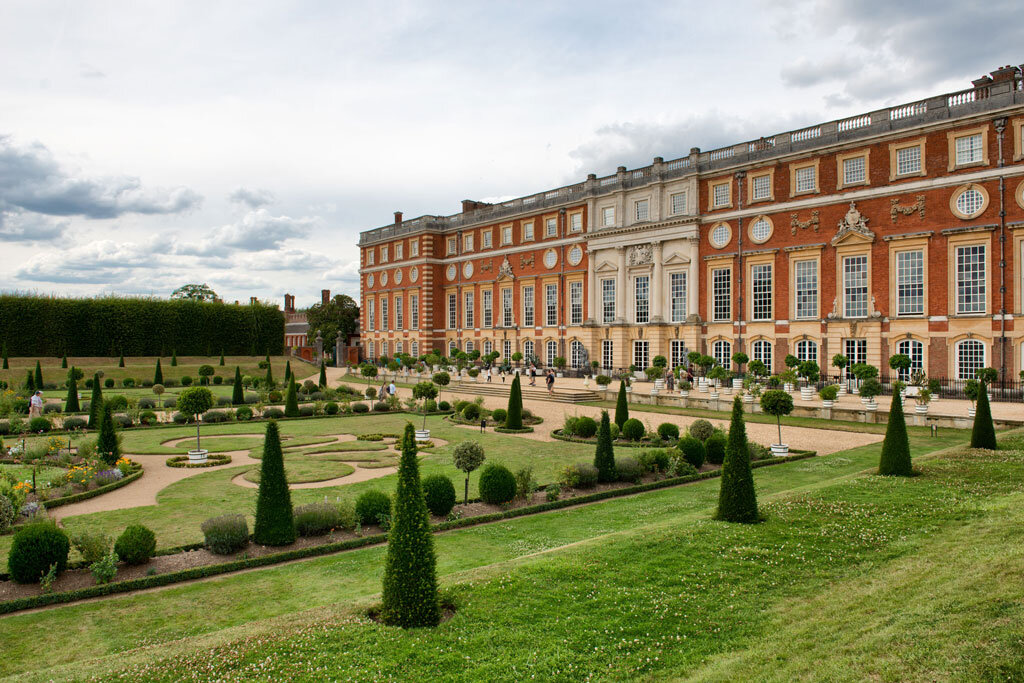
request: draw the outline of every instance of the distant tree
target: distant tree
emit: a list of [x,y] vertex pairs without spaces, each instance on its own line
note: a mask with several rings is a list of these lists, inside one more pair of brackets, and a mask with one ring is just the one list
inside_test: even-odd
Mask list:
[[333,348],[339,335],[345,340],[355,333],[358,327],[359,309],[357,303],[348,295],[339,294],[332,298],[327,304],[319,303],[307,309],[306,313],[310,332],[318,331],[323,340],[325,348]]
[[286,396],[285,411],[285,416],[291,418],[300,416],[297,397],[297,386],[293,375],[289,383]]
[[42,390],[44,385],[40,362],[37,359],[35,370],[34,380],[35,388],[38,390]]
[[96,451],[105,464],[112,467],[120,457],[120,447],[115,430],[112,414],[112,407],[108,401],[101,408],[102,413],[96,447]]
[[210,388],[198,386],[194,386],[183,390],[179,395],[177,401],[177,408],[184,414],[194,417],[196,421],[197,435],[197,444],[196,449],[201,451],[200,440],[200,421],[198,417],[214,406],[214,398]]
[[514,375],[510,391],[504,427],[508,429],[512,429],[516,430],[523,429],[522,414],[523,407],[522,400],[520,378],[518,373]]
[[318,383],[318,387],[322,389],[327,387],[327,378],[326,374],[325,363],[321,360],[319,379]]
[[164,379],[162,371],[161,360],[162,359],[158,358],[154,374],[153,384],[164,384]]
[[187,284],[180,287],[172,292],[170,299],[179,299],[201,301],[215,301],[220,297],[206,283],[202,284]]
[[970,443],[970,447],[995,450],[997,446],[993,423],[988,396],[988,382],[994,378],[996,372],[993,368],[991,377],[983,370],[979,371],[978,375],[981,382],[979,386],[977,398],[977,405]]
[[471,441],[462,441],[456,445],[453,454],[453,459],[455,467],[466,474],[465,484],[464,503],[468,503],[468,490],[470,473],[478,468],[485,461],[485,453],[483,447],[478,443]]

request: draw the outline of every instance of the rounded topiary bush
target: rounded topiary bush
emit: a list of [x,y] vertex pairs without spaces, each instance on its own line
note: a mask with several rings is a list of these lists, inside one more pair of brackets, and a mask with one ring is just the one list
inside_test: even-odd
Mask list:
[[236,419],[240,421],[249,420],[253,418],[253,412],[251,408],[247,406],[240,406],[235,412]]
[[116,411],[128,410],[128,398],[122,395],[117,395],[110,398],[108,402],[111,406],[111,410]]
[[581,462],[569,466],[564,469],[560,476],[559,483],[564,486],[572,488],[592,488],[597,485],[599,473],[597,468],[593,464],[586,462]]
[[622,437],[631,441],[639,441],[643,438],[645,431],[643,423],[639,420],[635,418],[629,418],[624,424],[622,428]]
[[176,424],[182,425],[187,423],[190,417],[180,412],[177,412],[172,415],[172,421]]
[[447,411],[451,410],[451,406],[448,401],[440,401],[438,404],[438,409],[443,412],[447,412]]
[[154,532],[143,525],[129,525],[114,543],[114,551],[119,559],[130,565],[138,565],[146,563],[153,557],[156,547],[156,538]]
[[313,416],[315,411],[315,406],[306,404],[299,407],[299,415],[302,417],[306,417]]
[[721,465],[724,461],[727,442],[726,436],[720,432],[714,432],[704,443],[707,462],[712,464]]
[[369,407],[366,403],[357,402],[352,405],[352,409],[354,413],[369,413]]
[[130,416],[123,414],[113,415],[113,419],[117,426],[121,428],[129,428],[133,426],[133,422]]
[[510,502],[516,496],[516,480],[511,471],[503,465],[496,463],[491,463],[484,468],[480,476],[479,485],[480,496],[483,501],[490,504],[504,504]]
[[704,463],[707,457],[704,443],[690,435],[685,435],[678,443],[678,448],[684,460],[696,469],[699,469]]
[[332,401],[327,403],[324,407],[324,411],[326,415],[334,415],[338,414],[340,408],[337,402]]
[[507,410],[499,408],[494,410],[491,415],[493,421],[498,424],[504,424],[507,416]]
[[373,410],[376,412],[385,412],[389,411],[390,407],[385,401],[379,401],[373,404]]
[[453,403],[453,408],[456,413],[462,413],[465,408],[471,403],[465,400],[460,400]]
[[241,514],[227,514],[208,519],[201,525],[206,547],[215,554],[226,555],[234,553],[248,545],[249,541],[249,533],[245,516]]
[[625,482],[630,482],[634,483],[639,482],[643,474],[643,469],[640,464],[635,458],[629,457],[621,457],[616,459],[615,465],[619,480]]
[[48,418],[39,416],[41,417],[33,417],[28,424],[28,431],[33,433],[48,432],[52,429],[52,423]]
[[41,521],[28,524],[17,531],[14,536],[8,557],[8,570],[13,580],[19,583],[35,583],[50,570],[51,565],[56,565],[58,574],[66,568],[71,544],[66,533],[51,521]]
[[610,430],[611,438],[614,440],[618,438],[620,433],[619,427],[616,423],[612,422],[610,424]]
[[469,421],[477,421],[480,417],[481,411],[480,406],[474,403],[469,403],[463,407],[462,412],[463,418]]
[[690,435],[703,442],[707,440],[715,431],[713,426],[709,421],[702,419],[698,419],[690,425],[689,430]]
[[388,495],[378,490],[372,489],[364,492],[357,499],[355,507],[356,516],[361,524],[380,524],[382,520],[389,518],[391,513],[391,500]]
[[577,428],[578,422],[578,418],[574,417],[566,417],[561,433],[565,436],[570,436],[568,437],[576,436],[578,432]]
[[668,422],[659,424],[657,430],[658,434],[662,439],[672,441],[677,440],[680,432],[678,426],[672,423],[666,423]]
[[270,407],[265,409],[264,408],[263,417],[269,419],[280,419],[284,418],[284,410],[280,408],[276,407]]
[[68,430],[84,429],[87,424],[87,420],[80,417],[69,417],[64,419],[62,426],[63,429]]
[[584,416],[578,418],[575,425],[576,435],[582,438],[590,438],[596,435],[598,428],[598,423],[591,417]]
[[441,517],[446,517],[452,510],[456,501],[456,492],[452,481],[444,475],[432,475],[425,478],[422,483],[423,492],[427,507],[432,514]]

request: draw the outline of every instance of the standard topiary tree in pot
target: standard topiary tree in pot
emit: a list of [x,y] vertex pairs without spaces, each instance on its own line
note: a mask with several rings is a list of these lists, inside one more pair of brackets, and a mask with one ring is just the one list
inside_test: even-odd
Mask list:
[[413,396],[414,400],[423,400],[423,431],[426,431],[426,422],[427,416],[426,401],[430,399],[435,399],[438,394],[438,389],[433,383],[424,381],[416,384],[413,388]]
[[912,476],[911,456],[900,391],[894,391],[891,404],[886,432],[883,443],[880,460],[878,473],[882,475],[899,476]]
[[253,536],[256,542],[263,545],[277,546],[292,543],[295,539],[295,530],[293,518],[293,509],[285,473],[279,431],[276,421],[270,420],[266,428]]
[[284,412],[285,416],[291,418],[300,416],[297,398],[297,388],[294,375],[289,382],[287,393]]
[[476,470],[485,461],[485,456],[484,449],[478,443],[469,441],[463,441],[456,445],[453,454],[453,459],[455,467],[466,474],[465,483],[464,503],[468,503],[468,495],[469,477],[471,472]]
[[433,374],[431,380],[434,384],[438,386],[438,400],[440,400],[441,389],[446,386],[448,386],[451,380],[450,375],[446,372],[442,371]]
[[744,523],[755,523],[759,521],[759,516],[743,417],[742,399],[735,396],[733,406],[725,458],[722,469],[719,500],[715,519],[722,521]]
[[980,382],[977,394],[977,406],[972,430],[970,447],[995,450],[997,446],[988,396],[988,383],[998,376],[995,370],[990,368],[986,368],[978,371],[978,375]]
[[609,415],[607,411],[602,411],[600,423],[597,434],[597,443],[595,452],[594,465],[598,471],[598,481],[603,482],[612,482],[618,479],[616,467],[613,444],[611,435]]
[[245,403],[244,396],[244,388],[239,366],[236,366],[234,381],[232,389],[232,405],[242,405]]
[[788,453],[788,447],[783,443],[781,433],[781,417],[790,414],[793,409],[793,400],[791,395],[787,392],[780,390],[768,390],[762,396],[760,402],[763,412],[776,416],[777,420],[778,434],[779,440],[778,444],[779,448],[775,450],[777,454],[783,454],[784,451]]
[[180,412],[194,418],[196,422],[197,438],[196,453],[202,452],[200,440],[200,416],[212,408],[215,402],[211,390],[206,387],[189,387],[180,393],[177,400],[177,407]]
[[517,430],[523,429],[522,414],[522,400],[520,380],[518,372],[514,376],[510,390],[504,428],[508,429]]
[[388,535],[388,543],[383,584],[381,619],[384,623],[405,628],[436,626],[440,620],[440,607],[437,590],[436,561],[428,511],[420,482],[413,425],[407,424],[401,442],[401,458],[399,466],[397,491],[392,509],[392,525]]
[[749,362],[749,356],[745,353],[741,352],[737,352],[732,355],[732,361],[736,364],[738,369],[737,371],[740,376],[743,376],[743,365]]
[[620,385],[616,405],[614,423],[621,429],[629,417],[628,403],[626,393],[626,385],[625,380],[620,380]]

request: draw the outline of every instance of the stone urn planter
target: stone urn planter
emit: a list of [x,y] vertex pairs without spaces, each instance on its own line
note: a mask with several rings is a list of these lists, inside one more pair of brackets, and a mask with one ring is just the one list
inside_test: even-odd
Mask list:
[[665,380],[663,379],[656,379],[654,383],[654,388],[660,392],[665,386]]
[[847,393],[846,383],[842,383],[840,384],[839,385],[838,392],[838,396],[841,397],[846,395]]
[[698,381],[698,391],[701,393],[707,393],[709,389],[706,381]]
[[813,399],[813,394],[814,392],[813,387],[806,386],[800,388],[801,399],[805,401],[809,401]]
[[872,398],[861,397],[860,400],[865,406],[874,401]]
[[834,403],[834,401],[830,400],[823,400],[823,408],[829,409],[833,407]]
[[789,452],[789,448],[788,444],[770,444],[770,449],[772,453],[773,457],[783,457],[788,456]]
[[415,440],[418,442],[426,442],[430,440],[430,429],[415,429]]
[[188,454],[189,464],[202,464],[207,462],[208,452],[206,449],[199,449],[197,450],[189,450]]

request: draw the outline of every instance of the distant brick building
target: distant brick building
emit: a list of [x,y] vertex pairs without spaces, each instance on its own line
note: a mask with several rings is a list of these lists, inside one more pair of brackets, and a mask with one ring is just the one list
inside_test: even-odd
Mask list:
[[576,368],[596,359],[604,368],[647,367],[655,355],[666,355],[671,365],[684,365],[687,351],[698,350],[729,366],[732,353],[742,351],[779,371],[787,353],[827,366],[835,353],[884,368],[889,355],[906,352],[916,367],[935,377],[970,378],[978,367],[995,366],[1012,378],[1024,365],[1024,330],[1015,327],[1015,317],[1024,315],[1024,88],[1019,67],[1004,67],[974,82],[970,89],[703,152],[695,147],[688,156],[629,171],[621,166],[616,174],[493,205],[466,200],[460,214],[402,220],[361,234],[361,324],[366,357],[456,349],[534,354],[546,365],[560,355]]

